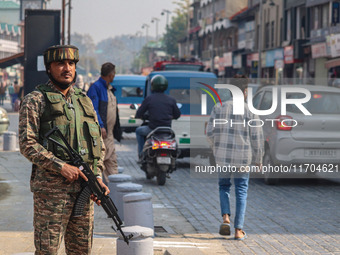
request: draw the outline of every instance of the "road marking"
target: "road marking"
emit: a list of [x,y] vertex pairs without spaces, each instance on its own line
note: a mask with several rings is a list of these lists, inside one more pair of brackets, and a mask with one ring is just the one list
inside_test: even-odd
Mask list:
[[176,207],[165,204],[152,204],[152,207],[155,209],[160,209],[164,208],[173,209]]
[[205,249],[209,248],[210,244],[208,243],[200,243],[182,242],[177,242],[159,241],[154,241],[154,247],[159,247],[168,248],[172,247],[177,248],[194,248]]
[[17,180],[4,180],[0,181],[0,183],[9,183],[20,182]]

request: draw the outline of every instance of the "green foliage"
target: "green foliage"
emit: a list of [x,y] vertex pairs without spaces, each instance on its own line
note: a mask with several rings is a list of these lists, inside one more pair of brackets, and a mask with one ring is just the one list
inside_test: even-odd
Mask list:
[[77,63],[77,68],[80,73],[82,69],[84,74],[88,73],[89,72],[93,74],[94,74],[98,73],[98,69],[99,67],[97,63],[95,52],[96,46],[92,37],[88,34],[84,34],[84,35],[76,33],[73,33],[71,37],[71,43],[77,47],[79,48],[80,59],[78,65]]
[[166,47],[167,54],[176,56],[178,55],[178,41],[182,39],[187,35],[188,11],[190,5],[190,1],[188,0],[180,0],[175,2],[176,5],[177,3],[178,8],[174,11],[176,15],[173,17],[170,25],[166,30],[166,34],[164,35],[164,39]]
[[146,67],[147,67],[153,64],[154,63],[149,63],[149,49],[145,46],[144,46],[139,53],[134,59],[133,63],[132,64],[132,69],[134,73],[139,73],[141,72],[141,68]]

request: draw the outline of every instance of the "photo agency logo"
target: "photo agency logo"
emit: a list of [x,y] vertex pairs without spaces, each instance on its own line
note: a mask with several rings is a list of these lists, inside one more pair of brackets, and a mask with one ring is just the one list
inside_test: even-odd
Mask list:
[[[281,117],[287,116],[287,105],[292,105],[301,111],[305,116],[312,115],[303,104],[307,103],[311,98],[311,93],[308,89],[300,87],[274,86],[271,91],[272,96],[271,100],[273,105],[268,109],[258,109],[254,106],[253,97],[254,95],[252,87],[248,87],[247,92],[247,100],[246,100],[249,110],[254,114],[260,116],[268,116],[272,114],[280,107],[280,118],[256,119],[249,120],[247,123],[245,121],[241,123],[240,122],[234,123],[230,120],[226,119],[214,119],[213,124],[215,128],[218,125],[230,125],[230,126],[238,124],[246,125],[253,127],[263,126],[265,122],[270,122],[273,127],[278,121],[282,127],[292,128],[298,125],[298,121],[291,118],[286,119]],[[239,87],[231,84],[215,84],[214,87],[204,83],[197,82],[207,88],[201,88],[204,93],[201,94],[201,115],[207,115],[208,108],[207,99],[207,94],[214,101],[214,105],[219,103],[222,105],[221,95],[230,94],[228,100],[232,100],[233,112],[234,115],[244,115],[245,107],[245,95]],[[297,97],[291,97],[292,94],[300,96]],[[216,101],[214,95],[218,98],[219,102]],[[212,90],[213,94],[208,89]]]
[[[207,94],[202,93],[201,96],[201,115],[207,115],[208,108],[207,103],[207,96],[208,94],[213,101],[215,106],[217,102],[214,96],[216,96],[219,101],[219,102],[222,106],[222,102],[221,98],[215,89],[211,86],[207,84],[202,82],[198,82],[198,84],[200,84],[206,88],[204,88],[200,87],[201,90]],[[208,88],[209,89],[214,93],[214,95],[209,91],[209,90],[205,89]]]

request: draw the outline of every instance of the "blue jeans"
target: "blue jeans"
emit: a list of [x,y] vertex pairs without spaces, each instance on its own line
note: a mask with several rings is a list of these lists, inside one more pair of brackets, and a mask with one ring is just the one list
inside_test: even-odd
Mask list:
[[234,227],[238,229],[242,229],[244,224],[244,220],[246,208],[247,194],[249,179],[249,173],[233,173],[233,177],[231,174],[226,174],[224,178],[219,178],[219,187],[220,203],[222,216],[225,214],[231,215],[230,206],[230,199],[231,179],[232,177],[234,180],[236,200],[236,210],[234,222]]
[[138,156],[140,156],[142,152],[145,141],[146,136],[153,130],[147,126],[141,126],[136,129],[136,137],[138,144]]

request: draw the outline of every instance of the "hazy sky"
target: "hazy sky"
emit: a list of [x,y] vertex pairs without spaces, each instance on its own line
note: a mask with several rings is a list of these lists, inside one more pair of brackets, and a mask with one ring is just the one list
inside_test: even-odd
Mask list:
[[[87,33],[91,35],[96,43],[106,38],[124,34],[136,34],[137,31],[142,31],[144,36],[147,30],[141,28],[144,22],[149,25],[148,34],[155,37],[156,33],[156,24],[150,22],[153,17],[160,19],[158,26],[158,34],[160,35],[164,33],[166,24],[166,15],[161,15],[162,10],[165,9],[172,11],[177,7],[172,0],[72,0],[71,25],[71,33],[77,32],[83,34]],[[61,4],[62,0],[51,0],[46,9],[61,9]],[[171,16],[169,16],[169,24],[171,20]],[[67,22],[65,33],[67,34]]]

